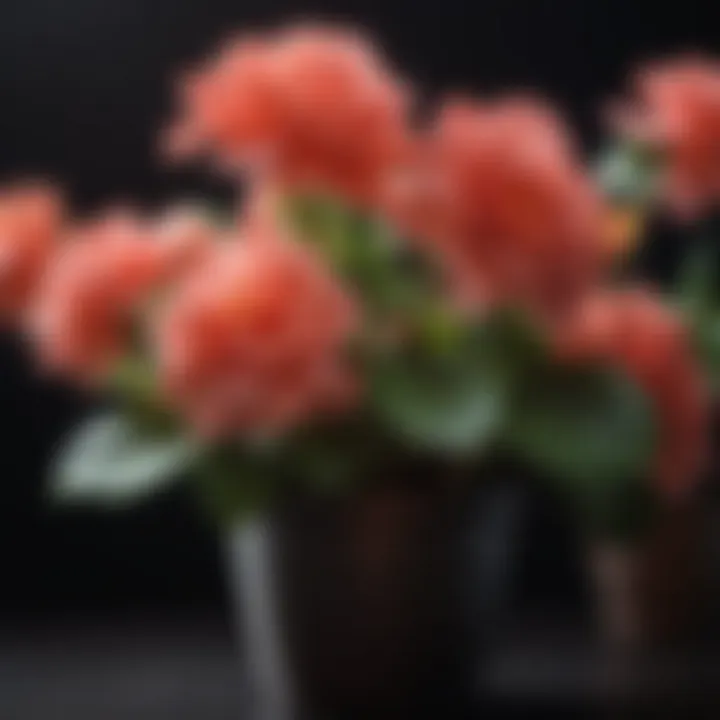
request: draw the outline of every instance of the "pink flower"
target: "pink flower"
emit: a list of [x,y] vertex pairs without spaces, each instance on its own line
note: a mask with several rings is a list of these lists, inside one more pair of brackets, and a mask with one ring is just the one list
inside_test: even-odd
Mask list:
[[129,214],[114,214],[74,230],[51,264],[39,288],[37,302],[33,310],[30,329],[36,341],[42,364],[50,369],[86,381],[97,380],[112,368],[113,363],[130,348],[133,324],[137,314],[158,288],[188,270],[188,265],[204,261],[209,243],[207,227],[196,217],[183,214],[169,217],[155,223],[147,222]]
[[404,147],[406,91],[399,81],[391,75],[371,46],[356,33],[323,27],[296,27],[230,43],[182,86],[180,120],[171,130],[168,142],[172,153],[181,156],[205,151],[215,156],[223,165],[251,169],[280,186],[334,192],[362,202],[374,200],[384,176]]
[[244,433],[276,433],[315,416],[344,409],[354,398],[356,381],[343,351],[357,324],[354,306],[344,291],[306,249],[269,233],[268,226],[253,226],[240,241],[219,246],[215,259],[194,274],[171,296],[159,319],[155,339],[162,383],[171,401],[186,414],[199,433],[212,436]]
[[616,109],[614,120],[622,133],[629,137],[651,145],[662,151],[665,160],[663,192],[674,210],[683,215],[691,216],[701,212],[720,198],[720,63],[711,59],[684,57],[648,65],[637,72],[633,81],[634,96],[628,104]]
[[606,251],[602,246],[602,210],[598,197],[572,151],[565,130],[550,109],[538,101],[525,98],[511,98],[493,102],[455,101],[446,104],[434,129],[417,144],[415,164],[388,189],[391,213],[442,263],[454,294],[468,305],[519,304],[547,316],[567,308],[597,278]]
[[55,250],[55,245],[61,232],[62,218],[62,203],[56,192],[48,187],[40,185],[22,185],[4,189],[0,193],[0,317],[6,321],[14,321],[26,310],[49,258]]
[[190,207],[178,206],[168,210],[152,223],[148,229],[153,235],[152,240],[159,245],[159,249],[166,276],[169,280],[174,280],[201,265],[212,256],[214,245],[218,235],[218,230],[200,210]]

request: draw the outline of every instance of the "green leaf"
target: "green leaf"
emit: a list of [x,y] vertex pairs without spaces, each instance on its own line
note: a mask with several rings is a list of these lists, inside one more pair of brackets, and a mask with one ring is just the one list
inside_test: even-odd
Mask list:
[[693,343],[701,364],[715,394],[720,391],[720,313],[710,312],[703,313],[698,313],[692,320],[692,327]]
[[621,483],[607,483],[584,488],[582,492],[572,492],[569,498],[576,512],[576,518],[583,525],[580,529],[584,534],[617,541],[631,542],[643,536],[651,524],[657,510],[659,501],[646,477],[633,477]]
[[416,262],[411,264],[411,260],[417,260],[417,255],[407,252],[407,248],[383,219],[371,213],[360,211],[343,203],[336,198],[313,195],[302,195],[288,199],[285,207],[286,219],[305,241],[322,253],[342,278],[348,282],[362,297],[369,311],[410,310],[426,295],[424,269]]
[[713,310],[716,303],[717,293],[718,274],[716,268],[718,259],[716,250],[712,243],[707,243],[690,249],[682,264],[676,286],[676,294],[682,308],[693,317]]
[[401,358],[387,361],[375,373],[372,401],[381,421],[403,439],[424,449],[463,454],[480,451],[494,439],[505,417],[508,391],[505,375],[489,363],[475,362],[470,358],[463,361],[456,358],[406,361]]
[[157,368],[153,366],[149,357],[139,353],[133,353],[125,356],[117,363],[109,380],[109,387],[125,416],[140,432],[155,436],[167,436],[178,432],[178,419],[167,406],[166,399],[162,397],[156,375]]
[[464,454],[484,451],[497,439],[507,418],[516,390],[523,378],[533,373],[537,365],[544,364],[547,354],[543,338],[525,317],[505,309],[492,313],[477,325],[450,323],[445,337],[439,342],[435,335],[430,336],[414,351],[386,358],[373,368],[372,402],[377,414],[385,426],[403,439],[426,449],[454,454]]
[[53,469],[51,491],[53,497],[63,502],[113,507],[129,505],[164,489],[177,479],[197,455],[197,448],[192,442],[180,437],[161,438],[148,436],[121,415],[107,414],[86,420],[60,450]]
[[621,143],[607,149],[599,158],[596,168],[598,183],[608,196],[617,200],[638,203],[646,203],[656,195],[662,159],[657,151],[638,143]]
[[376,423],[361,411],[343,419],[339,419],[306,428],[287,441],[280,458],[285,475],[291,483],[300,485],[323,494],[341,494],[366,481],[377,472],[378,466],[386,469],[391,466],[396,448],[390,445],[387,436],[379,433]]
[[216,447],[207,452],[198,464],[196,476],[196,486],[202,506],[214,521],[224,525],[230,525],[245,520],[266,510],[271,504],[281,478],[275,449],[268,452],[233,445]]
[[622,373],[606,369],[591,368],[579,369],[549,367],[544,373],[538,374],[518,398],[506,437],[510,447],[542,473],[578,493],[608,489],[614,484],[625,484],[639,477],[644,479],[654,450],[655,438],[651,409],[641,389]]
[[481,324],[471,329],[471,341],[474,347],[470,351],[501,368],[511,378],[513,383],[519,382],[524,377],[532,374],[540,367],[545,367],[549,354],[546,339],[528,317],[510,308],[500,308],[488,316]]
[[715,392],[720,391],[720,306],[718,294],[718,252],[711,237],[707,237],[706,241],[690,249],[683,262],[675,288],[675,298],[687,321],[695,350]]

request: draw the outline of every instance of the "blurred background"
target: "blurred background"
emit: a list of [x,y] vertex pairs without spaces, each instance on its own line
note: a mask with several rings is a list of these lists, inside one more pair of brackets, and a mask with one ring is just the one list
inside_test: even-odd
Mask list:
[[[446,0],[436,3],[413,0],[306,2],[203,0],[3,0],[0,11],[0,180],[38,174],[57,179],[67,190],[74,206],[81,211],[127,199],[150,205],[197,193],[227,199],[230,188],[204,174],[164,170],[154,151],[157,133],[169,111],[174,76],[189,62],[202,56],[234,29],[305,17],[345,20],[363,26],[379,39],[399,68],[432,93],[530,88],[548,95],[563,110],[590,154],[599,141],[601,102],[621,88],[627,72],[638,61],[678,50],[693,49],[720,52],[715,3],[709,0],[667,4],[608,0]],[[68,638],[69,648],[77,639],[76,628],[132,628],[137,637],[151,638],[144,626],[172,637],[173,628],[196,629],[195,640],[229,636],[228,606],[216,536],[181,492],[130,513],[113,515],[55,511],[42,500],[46,465],[58,439],[90,405],[75,392],[37,378],[17,342],[3,338],[0,347],[0,476],[3,488],[0,510],[0,667],[11,668],[14,657],[2,648],[25,649],[50,637]],[[539,498],[532,502],[524,524],[525,548],[517,564],[513,605],[519,615],[546,612],[582,625],[587,610],[578,563],[562,522]],[[671,276],[679,253],[674,232],[663,228],[642,262],[660,279]],[[6,699],[12,694],[7,675],[0,675],[0,717],[31,717]]]

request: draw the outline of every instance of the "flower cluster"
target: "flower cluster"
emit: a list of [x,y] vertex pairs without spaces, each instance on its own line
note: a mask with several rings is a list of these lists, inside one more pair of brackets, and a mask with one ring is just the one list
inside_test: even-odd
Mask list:
[[154,292],[188,270],[191,264],[202,260],[210,249],[211,229],[199,218],[180,210],[153,224],[127,212],[113,213],[80,226],[66,228],[62,243],[53,249],[52,261],[37,282],[36,295],[28,313],[28,324],[44,366],[53,371],[84,381],[101,380],[112,368],[113,363],[130,348],[134,315],[141,311]]
[[[478,326],[509,308],[527,317],[546,338],[558,340],[556,360],[603,364],[623,370],[651,400],[660,435],[652,474],[665,494],[681,493],[697,476],[707,430],[706,390],[682,322],[648,292],[611,289],[610,267],[639,225],[634,208],[617,210],[580,157],[572,137],[554,110],[540,98],[517,94],[493,99],[451,98],[425,123],[415,122],[409,83],[358,33],[328,27],[293,27],[232,40],[180,83],[178,113],[164,137],[164,150],[173,159],[203,156],[245,183],[250,199],[228,227],[200,211],[180,207],[154,217],[127,210],[80,221],[68,219],[56,194],[44,186],[23,186],[0,192],[0,315],[27,330],[43,366],[87,384],[108,382],[121,361],[139,357],[151,368],[154,387],[181,427],[205,442],[283,438],[315,420],[352,412],[383,427],[406,423],[395,439],[433,435],[427,446],[467,450],[491,445],[480,433],[500,435],[512,413],[484,406],[517,394],[490,392],[478,339]],[[639,75],[637,101],[620,112],[622,137],[661,150],[667,193],[675,207],[699,211],[720,197],[720,68],[710,61],[651,66]],[[292,214],[299,208],[321,207],[322,243]],[[398,382],[387,404],[377,402],[378,387],[387,388],[390,378]],[[385,327],[393,328],[394,343],[374,341]]]
[[634,97],[628,102],[616,109],[615,120],[621,131],[631,140],[649,145],[665,156],[665,170],[663,180],[663,190],[673,209],[683,215],[696,215],[720,199],[720,63],[704,58],[687,57],[682,59],[657,63],[644,67],[636,74],[633,85]]
[[384,176],[393,166],[404,151],[407,92],[365,40],[354,33],[307,27],[230,42],[211,62],[187,78],[182,87],[180,120],[170,130],[168,141],[170,153],[181,155],[208,152],[224,166],[249,171],[272,182],[340,193],[358,202],[375,201]]
[[311,254],[274,234],[250,229],[241,240],[232,240],[199,272],[192,275],[182,284],[163,312],[157,335],[158,364],[165,388],[172,401],[185,411],[202,435],[217,436],[229,428],[251,433],[276,433],[309,416],[346,409],[355,396],[355,380],[343,351],[357,324],[357,312],[348,296]]
[[451,287],[464,304],[518,303],[551,316],[569,306],[598,278],[604,258],[601,199],[574,154],[569,138],[559,119],[542,102],[518,97],[492,102],[457,100],[446,104],[434,128],[420,141],[416,161],[405,181],[401,177],[392,192],[391,203],[401,219],[434,254],[448,274]]

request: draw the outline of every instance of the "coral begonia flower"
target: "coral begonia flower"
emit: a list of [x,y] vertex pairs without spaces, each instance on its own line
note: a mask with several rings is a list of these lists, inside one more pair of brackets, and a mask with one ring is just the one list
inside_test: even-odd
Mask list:
[[42,364],[51,370],[83,380],[92,381],[102,377],[119,357],[129,349],[136,315],[151,298],[156,290],[204,261],[209,251],[209,227],[198,218],[183,212],[171,214],[154,223],[127,213],[115,213],[71,231],[40,284],[37,301],[33,309],[30,330],[37,344]]
[[4,322],[17,322],[26,309],[49,259],[55,250],[61,231],[63,213],[61,200],[55,191],[44,185],[22,185],[3,189],[0,193],[0,316]]
[[615,108],[612,119],[620,132],[631,139],[651,145],[662,153],[663,167],[660,186],[666,200],[680,216],[693,217],[706,210],[720,199],[720,62],[700,57],[682,57],[645,66],[636,73],[633,83],[633,96],[628,103]]
[[[356,325],[356,311],[349,297],[314,256],[303,247],[277,237],[256,237],[261,230],[257,223],[246,230],[245,237],[219,245],[215,257],[177,289],[159,315],[155,336],[160,378],[167,395],[201,434],[212,436],[277,433],[322,414],[345,408],[354,397],[355,383],[344,349]],[[263,225],[261,233],[269,233],[269,226]]]
[[374,49],[357,33],[324,27],[298,27],[230,43],[182,84],[179,118],[169,131],[168,148],[176,157],[206,151],[224,166],[249,170],[278,185],[298,189],[336,193],[355,202],[374,202],[383,178],[403,150],[406,141],[405,116],[407,93],[402,83],[393,76]]
[[567,309],[597,278],[608,251],[604,246],[603,208],[595,190],[574,155],[571,144],[562,125],[544,103],[530,98],[511,98],[488,102],[458,100],[447,102],[435,126],[417,144],[414,161],[388,186],[387,203],[393,216],[436,257],[445,270],[452,291],[462,302],[482,307],[499,303],[513,303],[530,309],[540,316],[552,316]]

